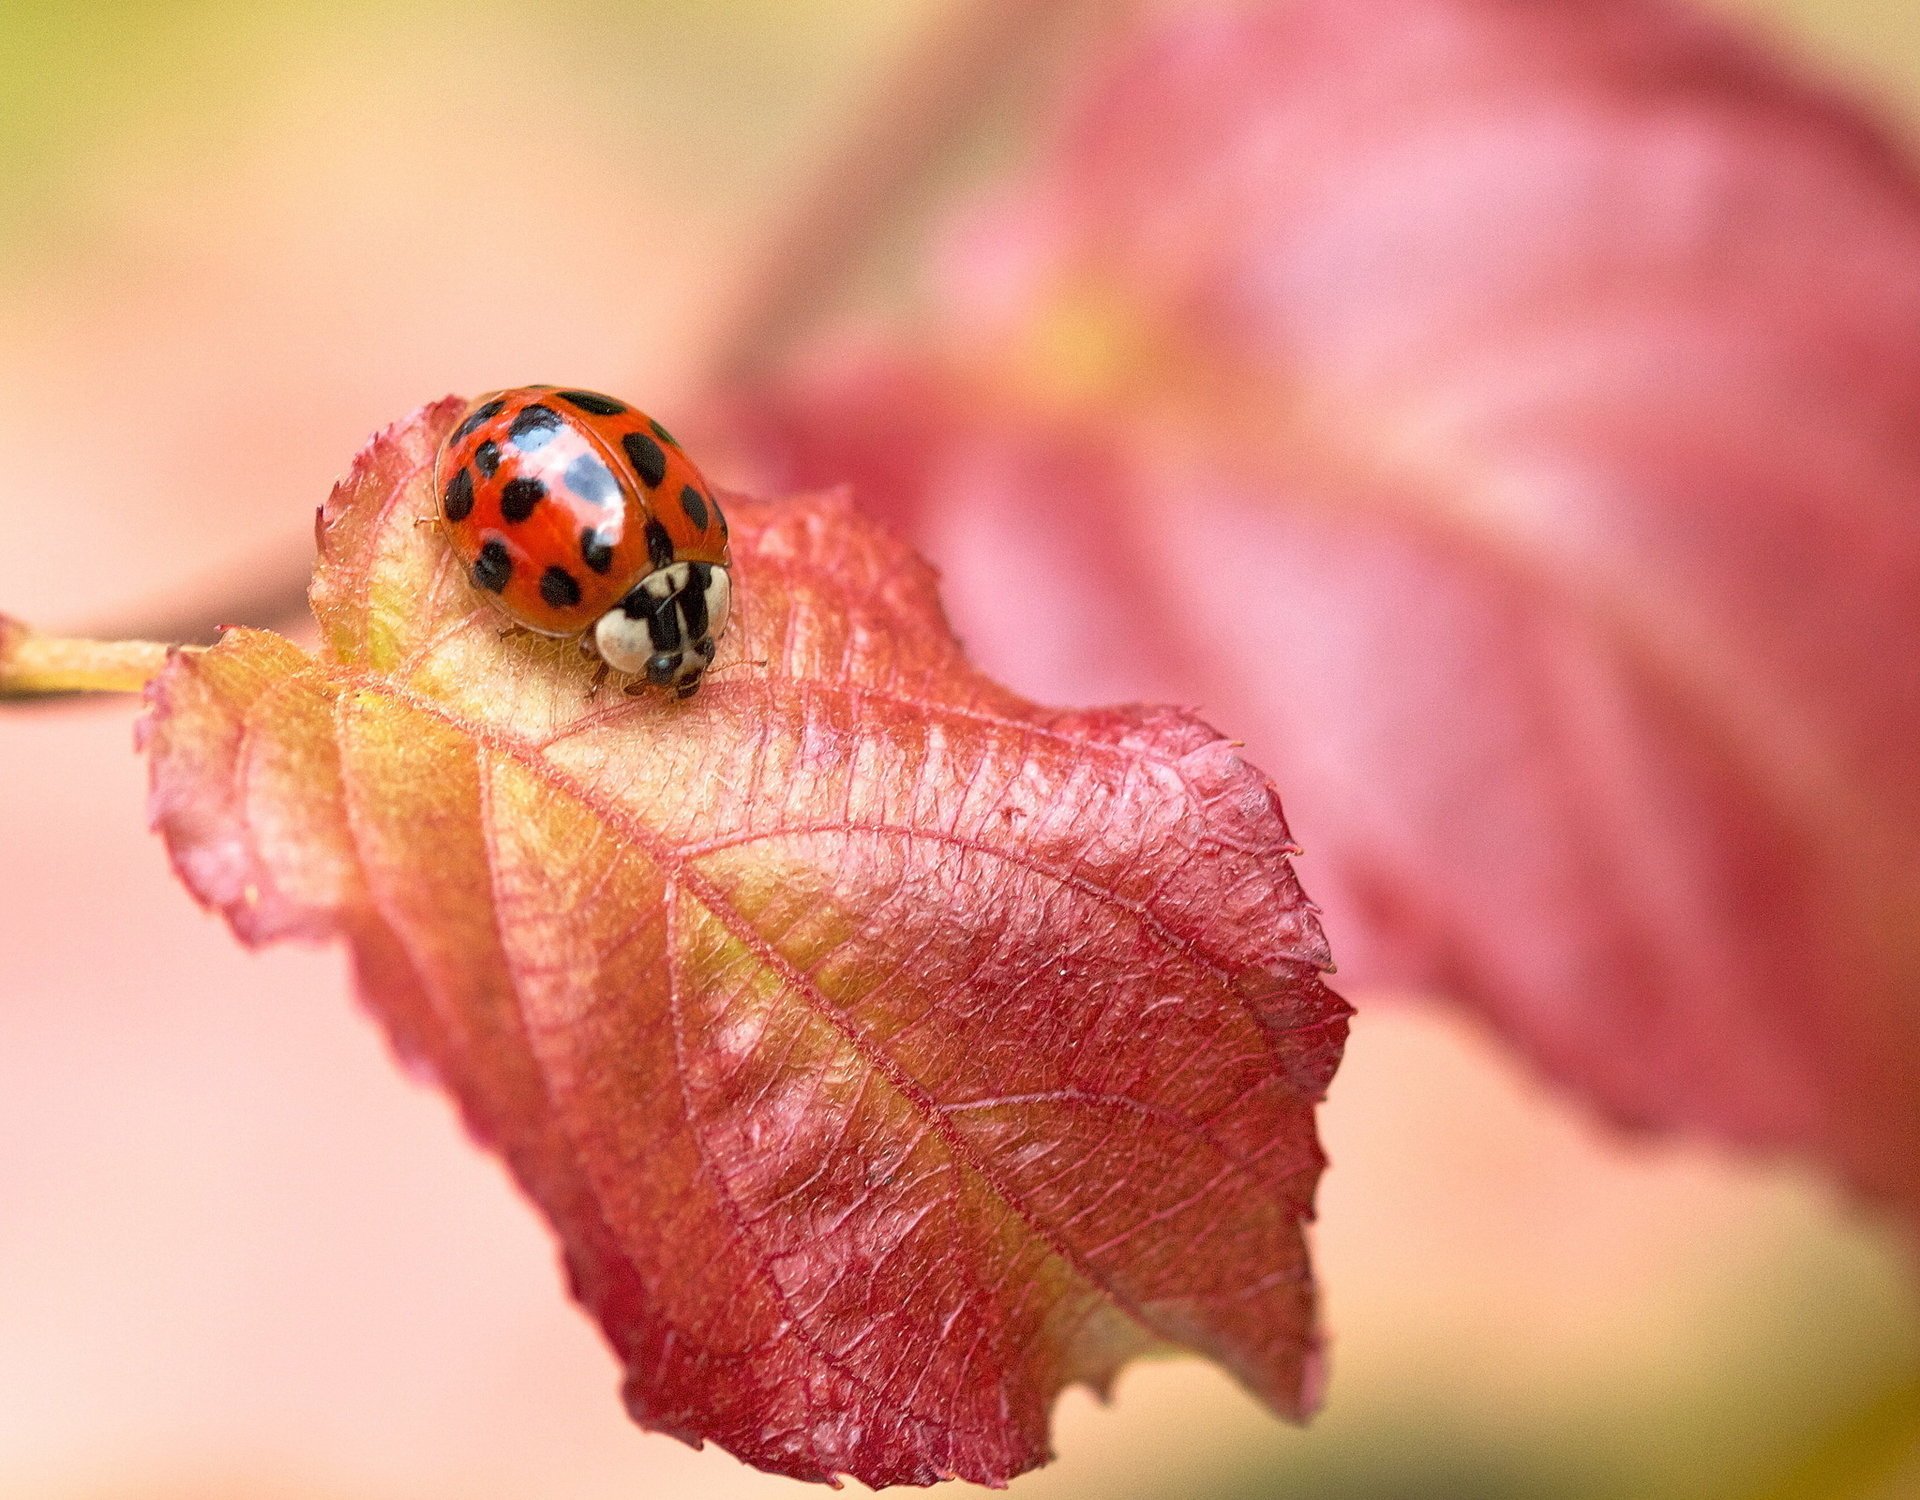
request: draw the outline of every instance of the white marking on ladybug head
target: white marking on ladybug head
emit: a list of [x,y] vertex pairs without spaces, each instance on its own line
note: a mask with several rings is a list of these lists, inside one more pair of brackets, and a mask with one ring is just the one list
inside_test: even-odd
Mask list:
[[644,618],[634,618],[617,606],[600,617],[593,630],[593,643],[601,658],[615,671],[636,676],[645,674],[648,661],[654,654],[649,626]]
[[730,617],[731,603],[731,584],[729,572],[725,567],[715,566],[710,569],[709,579],[704,591],[709,635],[717,641],[725,631]]

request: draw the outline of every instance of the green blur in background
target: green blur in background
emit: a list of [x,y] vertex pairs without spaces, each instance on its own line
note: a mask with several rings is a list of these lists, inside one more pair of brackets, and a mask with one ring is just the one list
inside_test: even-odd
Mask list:
[[[751,0],[721,4],[0,3],[0,449],[22,452],[87,393],[113,396],[70,421],[106,455],[93,474],[61,474],[61,503],[107,519],[107,543],[48,524],[50,482],[0,495],[0,556],[27,558],[8,606],[53,628],[124,616],[245,567],[258,548],[304,534],[313,501],[367,431],[444,390],[557,379],[636,392],[668,417],[697,390],[708,341],[838,141],[886,100],[885,80],[945,10],[924,0]],[[1920,1345],[1910,1265],[1894,1236],[1797,1171],[1606,1136],[1463,1025],[1408,997],[1359,997],[1363,1012],[1322,1122],[1331,1158],[1314,1246],[1327,1297],[1334,1373],[1325,1415],[1304,1433],[1277,1424],[1220,1375],[1190,1360],[1136,1368],[1106,1409],[1077,1392],[1062,1400],[1056,1465],[1017,1483],[1025,1497],[1377,1500],[1895,1500],[1920,1494]],[[407,1450],[368,1440],[348,1369],[328,1414],[293,1399],[279,1425],[213,1408],[188,1436],[153,1414],[146,1385],[112,1377],[116,1353],[220,1392],[185,1322],[140,1321],[156,1280],[192,1305],[191,1246],[249,1225],[154,1221],[158,1260],[87,1232],[86,1204],[53,1230],[0,1216],[0,1494],[38,1500],[204,1495],[526,1497],[531,1474],[541,1500],[782,1494],[795,1487],[625,1426],[610,1361],[564,1298],[532,1214],[414,1090],[407,1118],[513,1240],[513,1279],[567,1369],[505,1353],[486,1375],[524,1426],[423,1401]],[[1911,130],[1920,129],[1920,7],[1907,0],[1725,0]],[[318,1300],[322,1316],[357,1327],[368,1364],[382,1363],[381,1341],[433,1337],[383,1320],[362,1286],[268,1264],[205,1295]],[[1057,57],[1043,49],[934,175],[942,182],[1016,150]],[[865,295],[904,279],[933,190],[885,225],[848,282]],[[390,1143],[342,1119],[336,1182],[291,1177],[291,1192],[346,1196]],[[297,1337],[240,1377],[269,1391],[309,1361]],[[195,448],[159,442],[180,410],[232,414]],[[69,1137],[52,1127],[0,1149],[57,1158]],[[385,1294],[404,1305],[419,1267],[400,1257]],[[553,1396],[599,1380],[597,1405]],[[477,1297],[457,1315],[484,1322],[497,1306]]]

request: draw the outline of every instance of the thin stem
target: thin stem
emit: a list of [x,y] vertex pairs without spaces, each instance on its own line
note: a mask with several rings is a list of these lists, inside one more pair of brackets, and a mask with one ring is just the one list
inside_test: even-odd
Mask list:
[[171,652],[179,648],[152,641],[106,641],[40,635],[14,621],[0,618],[0,700],[84,693],[137,693],[162,670]]

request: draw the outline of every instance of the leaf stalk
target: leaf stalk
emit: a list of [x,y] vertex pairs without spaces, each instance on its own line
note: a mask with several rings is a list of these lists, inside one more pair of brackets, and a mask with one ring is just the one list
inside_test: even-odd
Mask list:
[[0,702],[85,693],[130,693],[139,691],[162,670],[172,651],[201,649],[141,640],[101,640],[43,635],[0,615]]

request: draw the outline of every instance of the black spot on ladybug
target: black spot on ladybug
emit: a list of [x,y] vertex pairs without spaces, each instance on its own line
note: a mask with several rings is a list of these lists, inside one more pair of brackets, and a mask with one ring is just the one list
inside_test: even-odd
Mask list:
[[696,529],[705,530],[710,521],[706,504],[699,492],[691,486],[684,486],[679,497],[682,510]]
[[662,442],[675,447],[679,447],[678,443],[664,427],[657,421],[649,418],[649,425],[654,435]]
[[508,428],[509,439],[523,452],[535,451],[549,442],[558,432],[562,423],[560,416],[549,407],[536,403],[523,408],[513,419]]
[[648,488],[656,488],[664,481],[667,467],[666,453],[654,439],[643,433],[629,433],[622,440],[623,446],[636,471]]
[[473,510],[474,498],[471,474],[464,466],[455,475],[445,489],[443,500],[443,512],[447,520],[458,523],[465,520]]
[[541,596],[548,604],[557,608],[569,608],[578,604],[581,598],[581,590],[578,582],[566,569],[551,565],[542,576],[540,587]]
[[483,477],[491,478],[497,470],[501,456],[498,444],[491,440],[485,440],[476,448],[473,463]]
[[524,522],[546,494],[546,486],[539,479],[519,475],[509,481],[502,487],[500,505],[502,516],[510,523]]
[[580,409],[598,416],[612,416],[624,413],[627,409],[623,403],[594,392],[575,390],[559,391],[559,397]]
[[595,573],[605,575],[610,569],[613,557],[613,548],[594,528],[584,528],[580,534],[580,548],[584,564]]
[[456,428],[450,438],[450,442],[457,443],[465,440],[481,425],[499,415],[506,405],[504,398],[495,398],[473,409]]
[[596,505],[608,504],[618,498],[618,485],[612,473],[597,455],[589,451],[578,455],[565,471],[565,482],[576,495]]
[[648,518],[645,527],[645,533],[651,566],[656,570],[670,565],[675,559],[676,554],[671,538],[666,529],[656,518]]
[[512,574],[513,564],[505,544],[497,537],[486,542],[471,567],[470,573],[474,586],[497,593],[504,589]]

